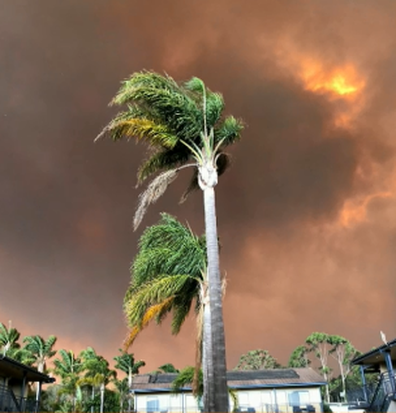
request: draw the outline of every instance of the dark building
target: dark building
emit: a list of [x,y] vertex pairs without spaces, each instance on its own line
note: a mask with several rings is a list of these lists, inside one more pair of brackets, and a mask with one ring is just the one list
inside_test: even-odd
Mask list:
[[[39,411],[41,392],[41,387],[43,383],[51,383],[56,380],[42,373],[31,367],[25,365],[5,356],[0,355],[0,412],[25,412],[34,413]],[[28,398],[28,385],[35,382],[39,390],[32,399]]]

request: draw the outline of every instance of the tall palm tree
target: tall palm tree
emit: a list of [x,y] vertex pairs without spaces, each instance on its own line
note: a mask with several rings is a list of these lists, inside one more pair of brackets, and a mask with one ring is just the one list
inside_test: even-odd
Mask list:
[[0,322],[0,346],[3,356],[7,356],[13,350],[19,349],[20,345],[18,341],[20,337],[20,332],[16,329],[12,327],[12,323],[10,320],[7,328],[3,323]]
[[[34,336],[28,336],[23,339],[23,341],[25,344],[24,349],[29,355],[33,360],[33,364],[37,365],[37,370],[42,373],[46,370],[46,362],[56,354],[56,350],[52,350],[58,338],[51,334],[46,341],[39,335]],[[40,386],[36,384],[36,401],[38,404],[40,393]]]
[[144,139],[149,145],[152,151],[149,157],[139,169],[138,176],[139,183],[155,173],[160,173],[148,186],[146,190],[141,194],[134,221],[135,229],[139,224],[148,206],[160,197],[182,168],[189,166],[194,168],[193,177],[184,197],[192,190],[199,187],[203,191],[208,265],[207,271],[209,294],[206,308],[210,317],[210,325],[206,330],[204,339],[206,343],[205,356],[207,383],[204,399],[205,411],[228,411],[224,326],[222,308],[222,289],[220,274],[214,187],[218,184],[218,177],[228,166],[228,157],[223,153],[224,148],[239,139],[243,124],[232,116],[222,117],[225,104],[222,96],[209,90],[202,80],[195,77],[186,82],[178,83],[168,76],[162,76],[156,73],[144,71],[136,73],[126,80],[111,103],[115,105],[126,105],[126,110],[120,113],[110,122],[99,136],[108,135],[115,141],[124,138]]
[[[133,386],[133,379],[134,375],[138,374],[140,368],[145,366],[145,362],[141,360],[135,361],[133,353],[128,353],[119,348],[120,354],[119,356],[115,356],[114,359],[116,361],[115,368],[120,370],[127,374],[128,386],[129,392]],[[132,401],[131,397],[128,397],[128,412],[131,412],[132,406]]]
[[80,385],[79,385],[78,381],[80,378],[80,374],[82,371],[83,367],[81,359],[75,355],[73,351],[67,351],[62,349],[58,351],[60,358],[54,359],[54,373],[62,378],[62,384],[63,392],[70,395],[72,399],[72,408],[74,412],[75,410],[77,401],[81,393]]

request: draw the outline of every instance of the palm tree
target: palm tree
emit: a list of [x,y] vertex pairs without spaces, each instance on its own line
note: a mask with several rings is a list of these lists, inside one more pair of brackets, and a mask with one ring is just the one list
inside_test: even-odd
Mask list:
[[161,366],[155,371],[160,374],[167,373],[180,373],[180,371],[171,363],[167,363]]
[[[196,379],[196,368],[191,366],[187,366],[179,372],[179,373],[172,383],[172,391],[179,392],[181,388],[185,387],[189,385],[193,384]],[[203,374],[202,370],[199,370],[198,381],[198,385],[194,390],[193,386],[193,394],[197,400],[198,406],[201,406],[204,391]],[[232,401],[233,407],[232,411],[238,411],[238,400],[236,391],[234,389],[228,388],[228,393]]]
[[[38,371],[42,373],[46,370],[46,362],[56,354],[56,350],[52,350],[57,340],[57,337],[50,335],[46,341],[39,335],[34,336],[28,336],[23,339],[23,341],[25,344],[24,349],[30,356],[33,360],[32,364],[36,364]],[[40,387],[38,384],[36,387],[36,401],[38,404],[40,393]]]
[[13,322],[9,321],[8,329],[4,324],[0,322],[0,345],[3,356],[9,355],[12,350],[20,349],[20,345],[18,341],[20,337],[20,332],[16,329],[12,327],[12,323]]
[[[119,356],[115,356],[114,359],[116,361],[115,368],[120,370],[127,374],[128,386],[129,391],[131,391],[133,384],[133,379],[134,375],[138,374],[140,368],[145,366],[145,362],[141,360],[135,362],[134,355],[126,352],[119,348],[120,354]],[[128,397],[128,412],[131,412],[132,406],[132,401],[131,397]]]
[[80,357],[82,361],[82,370],[85,370],[85,376],[77,381],[80,386],[87,385],[91,386],[92,390],[91,397],[92,402],[91,410],[93,413],[93,403],[95,396],[95,388],[100,388],[100,413],[103,413],[105,387],[110,381],[116,377],[116,372],[110,369],[108,361],[103,356],[97,355],[95,350],[91,347],[89,347],[80,353]]
[[192,190],[199,187],[203,191],[208,265],[207,271],[209,294],[207,310],[210,315],[210,325],[205,331],[205,374],[208,385],[205,389],[205,411],[228,411],[224,326],[222,308],[222,288],[220,274],[214,187],[217,185],[219,175],[224,172],[229,163],[227,155],[223,153],[224,148],[239,139],[243,124],[232,116],[223,117],[224,103],[222,96],[209,90],[202,80],[195,77],[184,83],[178,83],[168,76],[162,76],[156,73],[144,71],[136,73],[126,80],[111,103],[115,105],[126,105],[127,109],[117,115],[106,127],[98,137],[108,135],[115,141],[125,138],[145,139],[152,150],[151,154],[139,169],[138,176],[139,183],[155,173],[161,172],[140,196],[139,205],[135,215],[134,224],[135,228],[139,225],[148,206],[159,198],[174,179],[180,170],[188,166],[194,167],[193,178],[183,198]]
[[[119,395],[120,409],[120,413],[124,413],[124,408],[125,402],[127,399],[129,403],[130,398],[129,396],[130,388],[128,384],[128,379],[127,377],[121,380],[115,378],[114,382],[113,382],[117,391]],[[128,405],[128,410],[130,413],[131,409]]]
[[54,373],[60,376],[62,380],[63,393],[70,395],[72,399],[72,408],[75,412],[76,404],[77,400],[80,398],[81,392],[80,386],[78,382],[83,367],[81,359],[75,355],[73,351],[67,351],[62,348],[59,352],[60,358],[54,359]]
[[56,354],[56,350],[52,350],[58,338],[51,334],[46,341],[40,335],[28,336],[23,339],[25,346],[24,348],[35,358],[35,362],[38,371],[43,373],[45,370],[47,361],[51,358]]
[[[124,310],[131,330],[125,344],[126,348],[130,346],[137,336],[151,321],[155,320],[160,323],[168,313],[172,313],[172,334],[178,334],[186,318],[193,306],[197,317],[198,330],[196,352],[196,375],[201,365],[202,359],[201,348],[205,351],[206,342],[202,343],[202,335],[205,324],[202,319],[209,314],[204,303],[208,300],[205,272],[207,258],[205,236],[198,237],[187,227],[168,214],[162,214],[161,222],[146,229],[139,240],[139,249],[131,267],[132,279],[131,284],[125,298]],[[194,386],[198,383],[194,381]]]

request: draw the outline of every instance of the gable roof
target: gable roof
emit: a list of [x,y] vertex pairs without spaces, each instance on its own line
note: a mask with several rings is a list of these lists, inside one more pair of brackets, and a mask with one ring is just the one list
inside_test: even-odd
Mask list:
[[11,378],[18,379],[22,380],[25,374],[27,382],[38,382],[51,383],[55,381],[55,379],[48,376],[48,375],[38,372],[37,369],[28,366],[6,356],[0,355],[0,377],[6,377]]
[[[322,377],[311,368],[297,368],[293,369],[275,369],[261,370],[231,371],[227,372],[227,378],[228,386],[235,389],[287,387],[296,387],[321,386],[326,384]],[[173,382],[178,374],[171,373],[165,374],[148,374],[138,375],[134,377],[133,386],[133,390],[138,393],[141,392],[156,392],[171,391]],[[181,390],[191,390],[191,386],[187,386]]]

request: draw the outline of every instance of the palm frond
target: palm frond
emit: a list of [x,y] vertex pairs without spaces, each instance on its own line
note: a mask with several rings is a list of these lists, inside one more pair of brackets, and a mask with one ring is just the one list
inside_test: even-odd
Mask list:
[[178,172],[177,168],[172,170],[166,171],[157,176],[148,186],[144,192],[140,194],[137,209],[135,213],[133,224],[134,230],[136,230],[140,224],[148,208],[148,206],[156,202],[165,192],[170,183],[176,179]]
[[186,283],[191,277],[188,275],[172,275],[170,276],[164,276],[142,285],[140,289],[135,290],[134,293],[128,301],[124,303],[124,309],[129,326],[132,328],[136,325],[141,325],[144,315],[148,309],[153,305],[159,304],[170,297],[173,297],[181,293]]
[[220,93],[209,92],[207,94],[206,109],[207,123],[209,128],[214,127],[220,119],[225,106],[225,103],[223,97]]
[[199,189],[198,176],[198,170],[197,167],[194,171],[189,183],[186,189],[182,195],[179,201],[180,204],[184,203],[188,198],[191,193]]
[[175,275],[180,274],[189,274],[192,278],[200,279],[202,275],[202,271],[206,264],[206,244],[202,240],[191,233],[190,229],[182,224],[176,219],[168,214],[161,214],[161,221],[157,224],[146,228],[139,240],[138,248],[138,252],[131,267],[132,280],[132,284],[131,288],[138,287],[161,274]]
[[167,170],[171,169],[176,168],[184,164],[191,158],[191,154],[189,150],[183,145],[177,145],[175,148],[171,149],[162,150],[155,153],[150,156],[141,166],[138,171],[138,186],[149,176],[162,170]]
[[146,118],[137,118],[129,117],[126,119],[116,120],[111,122],[105,129],[104,132],[110,136],[114,142],[123,138],[132,138],[136,137],[138,139],[144,140],[151,146],[158,147],[158,146],[171,149],[177,144],[178,140],[176,136],[170,131],[166,125],[156,122]]
[[227,116],[215,129],[215,143],[219,142],[219,141],[223,140],[222,148],[223,147],[227,146],[235,142],[240,139],[241,135],[244,125],[241,121],[232,116]]
[[110,105],[121,105],[130,102],[132,99],[133,91],[137,88],[146,87],[153,88],[161,90],[161,89],[169,91],[178,91],[178,86],[174,79],[169,76],[165,74],[164,76],[152,71],[143,70],[135,73],[127,79],[123,81],[121,87],[116,95],[110,103]]
[[120,105],[131,102],[147,112],[149,119],[154,117],[162,123],[167,125],[174,134],[180,137],[182,136],[187,139],[193,139],[197,137],[201,129],[202,121],[202,117],[201,108],[197,107],[196,102],[189,96],[185,92],[173,79],[168,76],[162,76],[153,72],[139,72],[132,75],[128,80],[124,81],[116,97],[112,100],[111,104]]
[[142,319],[141,323],[133,326],[130,331],[124,342],[124,351],[127,351],[133,343],[139,333],[155,318],[160,314],[167,311],[171,308],[174,297],[172,296],[166,299],[162,302],[152,306],[148,308]]

